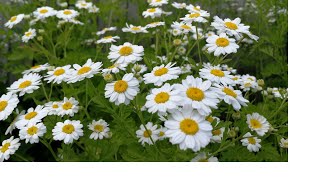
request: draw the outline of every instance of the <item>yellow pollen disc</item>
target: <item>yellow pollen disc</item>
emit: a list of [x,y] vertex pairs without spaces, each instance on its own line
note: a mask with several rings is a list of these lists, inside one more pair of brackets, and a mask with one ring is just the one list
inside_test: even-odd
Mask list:
[[221,134],[221,130],[220,129],[212,131],[212,134],[216,136]]
[[249,138],[248,139],[249,143],[252,144],[256,144],[256,140],[252,137],[251,137]]
[[146,10],[151,13],[155,12],[157,10],[155,8],[151,8],[151,9]]
[[162,131],[160,131],[159,136],[161,137],[165,135],[166,134]]
[[210,116],[209,115],[206,119],[207,121],[211,123],[214,122],[214,118]]
[[168,101],[170,96],[167,92],[161,92],[157,94],[154,99],[157,104],[164,103]]
[[82,6],[84,7],[88,5],[85,3],[81,3],[81,7]]
[[25,36],[30,37],[32,34],[32,32],[27,32],[26,31]]
[[97,132],[102,132],[104,129],[103,125],[97,124],[99,125],[96,125],[94,126],[94,130]]
[[4,144],[0,150],[3,154],[4,153],[9,149],[10,145],[10,143],[5,143],[7,144]]
[[112,36],[105,36],[104,39],[108,39],[112,38]]
[[237,77],[233,77],[232,80],[238,80],[240,78]]
[[8,103],[7,101],[0,101],[0,112],[5,111],[3,110],[7,107]]
[[189,15],[189,18],[195,18],[200,17],[200,14],[198,13],[193,13]]
[[107,69],[111,69],[117,67],[117,64],[113,64],[113,65],[108,67]]
[[248,88],[251,87],[251,83],[246,83],[245,82],[244,87]]
[[9,21],[12,22],[16,21],[17,17],[18,16],[14,16],[12,17],[11,17]]
[[228,95],[231,96],[235,98],[237,97],[237,94],[232,90],[226,87],[223,89],[224,94],[225,92],[227,96]]
[[38,113],[33,111],[34,112],[31,112],[25,115],[25,119],[29,120],[35,117]]
[[182,120],[180,123],[180,127],[181,131],[188,135],[194,135],[199,131],[199,127],[197,123],[197,122],[192,119],[187,118],[187,119]]
[[220,47],[225,47],[229,45],[229,40],[225,38],[218,38],[216,41],[216,45]]
[[162,68],[161,68],[155,71],[154,74],[156,76],[161,76],[167,73],[168,71],[168,69],[164,67]]
[[38,128],[35,126],[31,126],[33,127],[28,128],[27,132],[29,135],[33,135],[37,133],[38,132]]
[[63,14],[68,15],[72,14],[72,11],[68,10],[64,10]]
[[161,2],[163,0],[156,0],[156,2]]
[[225,26],[230,29],[233,30],[234,30],[238,29],[237,25],[231,22],[225,22]]
[[143,135],[145,138],[149,138],[152,134],[152,131],[151,130],[148,130],[144,131]]
[[55,109],[59,107],[57,104],[53,104],[52,107],[53,108]]
[[20,90],[21,89],[25,88],[31,85],[32,83],[32,82],[28,80],[23,82],[19,85]]
[[62,131],[67,134],[72,134],[74,131],[75,130],[73,125],[72,124],[68,124],[64,126],[63,125]]
[[70,102],[65,102],[62,107],[63,107],[64,110],[68,110],[72,108],[73,106],[74,105]]
[[254,81],[254,79],[250,77],[246,79],[253,81]]
[[114,91],[118,93],[123,93],[127,90],[128,86],[128,83],[126,81],[122,80],[118,80],[115,84],[114,87]]
[[255,129],[260,129],[262,126],[262,124],[260,123],[261,122],[255,119],[251,119],[250,122],[251,127]]
[[219,77],[224,77],[225,76],[224,72],[218,69],[212,69],[211,72],[211,74]]
[[203,97],[205,96],[203,91],[198,88],[190,87],[192,88],[190,88],[186,91],[187,97],[188,97],[193,100],[198,101],[200,101],[205,98]]
[[65,73],[65,70],[62,68],[55,70],[53,74],[56,76],[59,76]]
[[[31,69],[36,69],[42,67],[40,65],[36,65],[36,66],[31,67]],[[27,33],[24,34],[28,36],[29,36],[31,35],[27,35]],[[30,33],[32,32],[27,32]]]
[[181,25],[180,27],[184,29],[190,30],[192,28],[190,26],[186,25]]
[[138,27],[135,26],[131,28],[131,30],[136,31],[142,30],[140,29],[142,28]]
[[119,54],[122,56],[127,56],[132,54],[133,50],[131,47],[127,46],[124,46],[119,50]]
[[39,12],[42,14],[44,14],[48,12],[48,10],[46,9],[41,9]]
[[90,71],[91,71],[91,67],[86,66],[84,67],[83,67],[79,69],[77,74],[80,75],[84,74]]

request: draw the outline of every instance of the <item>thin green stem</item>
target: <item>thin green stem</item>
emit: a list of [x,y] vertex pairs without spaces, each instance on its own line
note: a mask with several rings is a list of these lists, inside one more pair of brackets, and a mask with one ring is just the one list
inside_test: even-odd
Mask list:
[[48,102],[49,100],[50,102],[50,100],[46,92],[45,88],[43,84],[43,83],[42,81],[41,85],[45,96]]
[[49,102],[51,99],[52,91],[53,87],[53,83],[51,83],[49,95]]
[[13,154],[20,159],[25,162],[31,162],[29,160],[25,158],[21,155],[18,153]]
[[198,54],[200,62],[200,65],[202,65],[202,61],[200,48],[199,39],[198,26],[198,25],[197,23],[196,30],[197,43],[198,49]]
[[51,153],[54,158],[58,163],[59,159],[53,150],[51,146],[46,140],[39,138],[40,142],[46,146]]

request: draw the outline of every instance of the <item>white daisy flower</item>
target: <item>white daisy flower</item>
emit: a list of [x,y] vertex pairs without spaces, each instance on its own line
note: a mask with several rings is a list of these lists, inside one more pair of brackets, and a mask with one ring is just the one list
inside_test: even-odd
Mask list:
[[263,136],[270,129],[270,125],[266,118],[257,113],[252,113],[254,114],[247,114],[247,123],[249,127],[252,131],[256,131],[256,132],[259,136]]
[[53,7],[44,6],[42,7],[40,7],[36,9],[33,13],[34,16],[38,19],[44,19],[48,17],[55,16],[57,12],[57,11],[52,8]]
[[226,64],[222,64],[221,66],[222,70],[229,71],[233,74],[236,74],[237,73],[237,69],[235,69],[232,67],[230,67]]
[[42,119],[47,116],[48,112],[47,109],[43,108],[45,107],[41,105],[37,105],[35,109],[33,108],[29,108],[26,113],[20,116],[15,124],[15,125],[18,129],[22,129],[24,126],[28,126],[29,124],[41,122]]
[[80,122],[79,120],[67,120],[62,123],[63,122],[58,122],[52,131],[53,133],[53,139],[56,140],[61,141],[63,140],[65,144],[69,144],[73,143],[73,140],[78,140],[82,135],[83,137],[83,132],[82,128],[83,126]]
[[112,62],[116,61],[116,63],[121,64],[126,63],[124,64],[134,63],[137,61],[143,60],[142,59],[143,54],[144,56],[144,50],[143,46],[133,45],[131,43],[127,42],[122,45],[119,46],[111,45],[110,50],[108,57],[111,61]]
[[149,5],[154,7],[161,6],[164,4],[168,4],[168,0],[150,0]]
[[191,4],[190,4],[187,6],[186,6],[185,10],[186,9],[191,13],[195,13],[203,11],[203,9],[202,11],[200,6],[195,6]]
[[177,110],[173,112],[169,115],[168,119],[164,124],[168,129],[164,134],[171,139],[169,139],[172,144],[179,144],[180,149],[185,150],[189,148],[194,151],[198,151],[202,148],[206,147],[209,143],[212,136],[211,132],[213,128],[209,122],[205,120],[205,116],[200,115],[198,112],[193,110],[191,106],[184,106],[183,110]]
[[142,16],[143,14],[144,18],[151,17],[153,19],[156,17],[161,17],[161,16],[163,12],[161,8],[150,8],[145,11],[143,11]]
[[44,105],[46,110],[48,111],[48,115],[58,115],[59,110],[61,107],[60,108],[61,102],[59,101],[51,101],[53,102],[49,102]]
[[176,64],[171,62],[166,65],[162,64],[163,65],[154,67],[151,73],[144,74],[144,78],[145,84],[149,84],[151,83],[155,85],[156,86],[160,86],[165,82],[173,79],[177,79],[181,73],[181,71],[180,67],[172,67]]
[[174,8],[178,9],[182,9],[186,8],[187,4],[186,6],[186,3],[180,3],[174,2],[171,4]]
[[131,24],[130,25],[126,24],[127,27],[123,28],[122,29],[123,32],[130,32],[134,34],[139,33],[148,33],[148,30],[147,32],[146,27],[139,26],[135,26]]
[[69,115],[69,116],[73,117],[75,113],[77,113],[79,110],[79,103],[76,99],[72,97],[68,99],[67,97],[64,97],[64,100],[61,102],[60,102],[58,106],[59,106],[57,110],[58,114],[57,115],[61,116],[61,117],[65,115]]
[[[146,126],[146,128],[142,125],[140,125],[140,129],[136,131],[136,134],[139,139],[138,143],[139,141],[144,147],[145,143],[146,143],[150,145],[154,144],[152,142],[152,141],[155,142],[159,139],[158,134],[159,134],[159,130],[157,129],[157,125],[153,125],[153,123],[152,122],[148,122],[145,126]],[[150,139],[152,138],[152,140]]]
[[46,126],[42,123],[31,123],[26,126],[21,128],[19,132],[20,139],[22,140],[26,139],[25,140],[26,143],[30,142],[30,144],[37,143],[39,142],[39,137],[43,137],[43,136],[47,131]]
[[156,27],[165,25],[165,23],[163,22],[154,22],[150,23],[145,26],[147,29],[150,28],[155,28]]
[[56,68],[52,70],[47,72],[47,76],[46,74],[44,81],[45,80],[49,83],[55,83],[60,84],[62,82],[67,82],[67,80],[71,77],[72,70],[70,69],[71,65],[65,65],[67,66],[60,67],[56,67]]
[[88,12],[91,13],[98,13],[100,9],[101,8],[96,7],[98,6],[93,5],[92,6],[88,8]]
[[191,23],[181,22],[173,22],[173,24],[171,26],[172,28],[180,30],[182,33],[187,34],[190,32],[194,32],[192,33],[196,32],[196,28],[194,25],[193,27]]
[[8,118],[8,116],[10,116],[13,111],[17,106],[19,102],[17,95],[10,92],[6,93],[8,94],[3,94],[0,98],[0,121],[4,120]]
[[211,141],[217,143],[221,143],[221,139],[222,140],[225,129],[225,127],[222,127],[222,128],[214,130],[213,132],[212,130],[213,137],[212,135]]
[[160,126],[159,130],[158,128],[159,132],[158,136],[159,140],[162,140],[168,137],[165,136],[165,133],[168,129],[166,127]]
[[11,17],[9,21],[5,23],[5,25],[3,26],[10,28],[10,29],[15,25],[21,22],[23,19],[25,15],[23,14],[18,14],[18,15]]
[[174,85],[175,89],[179,89],[181,92],[182,101],[181,103],[183,106],[188,105],[192,106],[192,108],[196,109],[201,115],[205,116],[209,115],[212,111],[211,108],[213,108],[217,109],[217,104],[220,102],[216,94],[211,86],[211,82],[209,81],[204,81],[200,78],[195,78],[192,76],[187,76],[186,80],[182,80],[182,84],[178,84]]
[[210,157],[209,158],[205,152],[202,152],[200,153],[190,161],[193,162],[219,162],[217,157],[212,156]]
[[213,66],[212,65],[208,63],[204,65],[204,68],[200,69],[200,71],[199,73],[201,78],[209,80],[213,83],[221,83],[225,85],[230,84],[230,85],[235,83],[234,82],[232,79],[233,76],[231,76],[229,71],[222,71],[222,70],[220,66],[221,65]]
[[235,75],[231,77],[233,78],[232,79],[234,83],[234,84],[239,85],[243,84],[243,79],[242,81],[241,75]]
[[36,35],[36,30],[31,28],[26,32],[25,32],[23,36],[22,37],[22,42],[28,43],[27,42],[31,39],[33,39]]
[[19,142],[19,138],[15,138],[14,140],[14,136],[11,136],[9,139],[5,140],[2,142],[2,146],[0,146],[0,162],[4,162],[2,161],[7,160],[11,157],[9,156],[13,154],[17,151],[21,144]]
[[109,28],[105,28],[102,30],[97,32],[96,35],[102,35],[106,33],[108,31],[115,31],[118,29],[115,27],[107,27]]
[[138,74],[142,74],[147,71],[147,66],[142,64],[134,64],[131,70],[132,70],[133,73]]
[[207,49],[209,53],[210,53],[214,52],[214,56],[218,56],[222,54],[224,55],[227,54],[236,53],[239,47],[240,46],[235,43],[235,39],[231,38],[228,37],[225,33],[221,33],[219,36],[217,35],[210,36],[206,41],[208,44],[206,44]]
[[187,23],[197,22],[202,23],[208,22],[208,20],[204,18],[206,18],[210,16],[210,15],[207,11],[203,11],[203,10],[199,12],[195,12],[190,14],[186,14],[184,18],[179,18],[183,21]]
[[170,84],[166,83],[160,88],[155,88],[151,90],[151,94],[150,94],[146,97],[147,101],[146,102],[145,107],[148,108],[148,112],[152,113],[156,113],[157,112],[161,114],[163,114],[167,112],[168,111],[176,110],[182,98],[179,96],[180,90],[174,90],[172,85],[171,87]]
[[183,74],[188,73],[190,73],[192,68],[191,69],[191,65],[189,64],[184,64],[181,68],[181,70]]
[[205,36],[207,38],[211,36],[215,35],[215,33],[211,31],[210,31],[206,33]]
[[182,32],[178,29],[172,29],[168,31],[174,36],[178,36],[182,34]]
[[280,147],[284,148],[288,148],[288,139],[281,138],[283,139],[280,140],[280,144],[279,142]]
[[51,67],[50,66],[48,63],[47,63],[40,65],[36,65],[27,70],[23,71],[22,74],[36,73],[47,70]]
[[60,19],[62,19],[66,21],[70,21],[72,20],[79,15],[79,12],[76,11],[71,9],[63,9],[65,10],[61,10],[57,12],[56,16]]
[[122,104],[123,103],[127,105],[131,102],[129,101],[134,99],[134,98],[137,94],[139,90],[139,81],[134,77],[132,73],[128,73],[130,74],[125,74],[122,79],[111,83],[106,84],[105,89],[106,90],[105,95],[106,98],[109,98],[110,102],[115,102],[116,105]]
[[126,64],[122,64],[114,63],[114,64],[110,66],[105,69],[102,70],[103,74],[104,77],[106,74],[112,73],[111,72],[115,74],[119,72],[121,71],[119,70],[121,70],[125,71],[127,66]]
[[120,38],[119,36],[106,36],[102,38],[98,40],[97,39],[97,44],[99,44],[103,43],[103,44],[107,43],[111,43],[116,42],[117,39],[121,39]]
[[67,81],[69,82],[67,83],[73,83],[84,80],[86,78],[91,78],[101,70],[100,68],[102,65],[102,63],[100,62],[92,62],[91,58],[90,60],[89,58],[85,64],[81,66],[77,64],[73,64],[75,71],[73,71],[70,77]]
[[257,90],[258,86],[257,82],[249,80],[243,80],[243,78],[240,85],[240,89],[241,89],[246,92],[246,91],[253,90]]
[[93,120],[88,126],[89,130],[93,131],[90,136],[90,139],[94,139],[95,140],[100,139],[107,138],[109,137],[109,133],[110,129],[108,126],[110,125],[102,119],[101,119],[97,121]]
[[251,152],[258,152],[261,147],[261,145],[259,144],[261,141],[261,139],[256,138],[258,137],[253,137],[250,132],[247,132],[243,137],[245,138],[241,140],[243,146],[247,146],[247,149]]
[[39,74],[35,73],[29,73],[31,74],[26,74],[21,78],[13,83],[10,87],[7,88],[9,92],[16,93],[20,92],[19,93],[19,96],[23,96],[25,93],[29,94],[33,92],[35,90],[39,89],[39,85],[41,84],[41,77]]
[[75,6],[79,9],[90,9],[88,8],[92,7],[93,3],[92,5],[92,2],[87,2],[84,0],[80,0],[76,2]]
[[184,55],[186,52],[186,48],[182,46],[180,46],[180,48],[179,46],[177,50],[179,55]]
[[234,90],[234,88],[233,87],[229,85],[229,86],[215,84],[216,88],[215,86],[214,90],[218,96],[219,99],[224,100],[225,103],[232,105],[235,110],[237,111],[241,109],[241,106],[247,106],[247,104],[246,103],[250,102],[242,97],[242,92],[238,90]]

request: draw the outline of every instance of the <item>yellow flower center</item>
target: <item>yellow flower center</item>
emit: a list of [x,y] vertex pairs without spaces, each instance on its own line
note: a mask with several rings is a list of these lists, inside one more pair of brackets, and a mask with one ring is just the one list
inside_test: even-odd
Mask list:
[[196,7],[192,8],[197,11],[200,11],[201,9]]
[[148,9],[148,12],[152,13],[156,11],[156,9],[154,8],[150,8],[152,9]]
[[237,25],[231,22],[225,22],[225,26],[230,29],[233,30],[234,30],[238,29]]
[[189,18],[195,18],[200,17],[200,14],[198,13],[193,13],[189,15]]
[[80,75],[84,74],[90,71],[91,71],[91,67],[86,66],[84,67],[83,67],[79,69],[77,74]]
[[27,80],[23,82],[19,85],[20,90],[21,89],[25,88],[31,85],[33,83],[31,81]]
[[233,77],[232,80],[238,80],[240,78],[237,77]]
[[5,143],[7,144],[4,144],[0,150],[3,154],[4,153],[9,149],[10,145],[10,143]]
[[72,14],[72,11],[68,10],[64,10],[63,14],[68,15]]
[[35,117],[38,113],[33,111],[34,112],[31,112],[25,115],[25,119],[29,120]]
[[82,6],[84,7],[88,5],[85,3],[81,3],[81,7]]
[[156,2],[162,2],[162,0],[156,0]]
[[59,107],[57,104],[53,104],[52,107],[53,108],[55,109]]
[[170,96],[167,92],[161,92],[157,94],[154,99],[157,104],[164,103],[168,101]]
[[183,120],[180,123],[180,127],[181,131],[188,135],[194,135],[199,131],[199,127],[197,123],[197,122],[192,119],[187,118]]
[[7,107],[8,103],[7,101],[0,101],[0,112],[5,111],[3,110]]
[[105,36],[104,39],[108,39],[112,38],[112,36]]
[[260,129],[262,126],[262,124],[260,123],[261,122],[256,119],[251,119],[250,122],[251,127],[255,129]]
[[244,87],[248,88],[251,87],[251,83],[246,83],[245,82]]
[[160,131],[159,134],[160,137],[164,136],[166,134],[162,131]]
[[193,100],[198,101],[202,101],[200,100],[204,99],[205,96],[203,91],[198,88],[190,87],[192,88],[190,88],[186,91],[187,97],[188,97]]
[[46,9],[41,9],[39,12],[42,14],[44,14],[48,12],[48,10]]
[[252,144],[256,144],[256,140],[252,137],[251,137],[249,138],[248,139],[249,143]]
[[115,84],[114,87],[114,91],[118,93],[123,93],[127,90],[128,86],[128,83],[126,81],[122,80],[118,80]]
[[25,36],[30,37],[32,34],[32,32],[27,32],[26,31]]
[[62,107],[63,107],[64,110],[68,110],[72,108],[73,106],[74,105],[70,102],[65,102]]
[[229,88],[225,87],[223,90],[224,93],[227,93],[225,94],[231,96],[235,98],[237,97],[237,95],[234,91]]
[[106,69],[112,69],[118,66],[117,64],[114,64],[110,66]]
[[152,134],[152,131],[150,130],[145,130],[143,134],[143,135],[145,138],[149,138]]
[[225,76],[224,72],[218,69],[212,69],[211,72],[212,75],[220,77],[224,77]]
[[[37,69],[41,67],[41,65],[38,65],[31,67],[31,69]],[[26,34],[28,33],[24,33],[28,36],[30,36]]]
[[18,16],[14,16],[12,17],[11,17],[9,21],[12,22],[16,21],[17,17]]
[[96,125],[94,126],[94,130],[97,132],[102,132],[104,129],[103,125],[97,124],[99,125]]
[[154,74],[156,76],[161,76],[167,73],[168,71],[168,69],[164,67],[162,68],[161,68],[155,71]]
[[135,26],[131,28],[131,30],[136,31],[142,30],[140,29],[142,28],[138,27]]
[[119,54],[122,56],[127,56],[132,54],[133,50],[131,47],[127,46],[124,46],[119,50]]
[[55,70],[53,74],[56,76],[59,76],[65,73],[65,70],[62,68]]
[[212,131],[212,134],[216,136],[221,134],[221,130],[220,129]]
[[184,29],[190,30],[192,28],[190,26],[186,25],[181,25],[180,27]]
[[68,124],[64,126],[63,125],[62,131],[67,134],[72,134],[75,130],[74,126],[72,124]]
[[32,136],[33,135],[37,133],[38,132],[38,128],[35,126],[31,126],[33,127],[28,128],[27,133]]
[[229,45],[229,40],[225,38],[218,38],[216,41],[216,45],[220,47],[225,47]]

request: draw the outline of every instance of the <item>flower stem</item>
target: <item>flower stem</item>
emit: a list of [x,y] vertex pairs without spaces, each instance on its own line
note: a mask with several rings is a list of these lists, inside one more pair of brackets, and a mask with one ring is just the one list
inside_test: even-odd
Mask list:
[[51,153],[55,160],[58,162],[59,160],[57,156],[53,150],[51,146],[46,140],[39,138],[40,142],[46,146]]
[[45,96],[48,102],[49,101],[51,100],[49,99],[44,86],[42,81],[41,85]]

